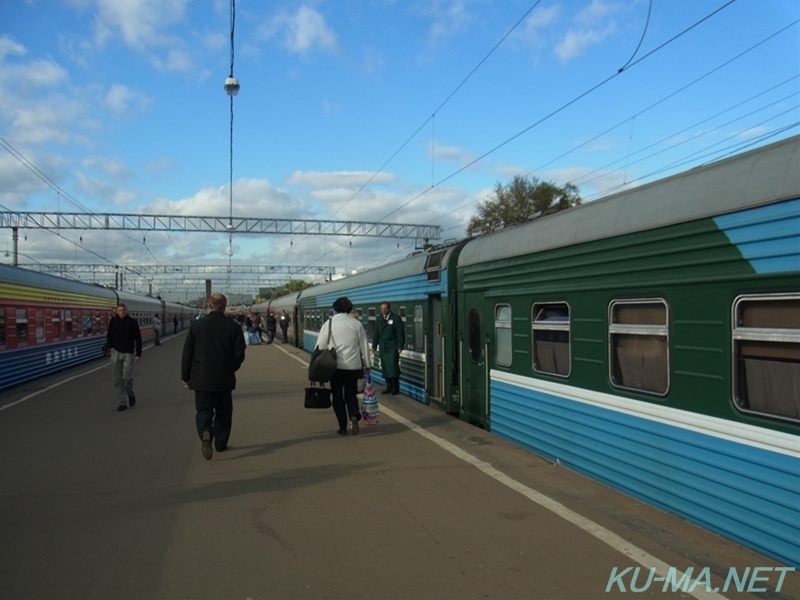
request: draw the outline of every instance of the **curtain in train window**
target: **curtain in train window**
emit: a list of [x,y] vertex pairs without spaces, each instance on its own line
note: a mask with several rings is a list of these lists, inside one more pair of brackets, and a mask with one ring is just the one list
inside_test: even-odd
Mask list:
[[662,300],[612,301],[610,308],[609,328],[610,342],[610,374],[612,382],[615,386],[662,395],[666,394],[669,386],[668,333],[668,319],[666,303]]
[[510,305],[504,304],[495,306],[495,320],[496,364],[500,366],[511,366],[512,360],[512,313]]
[[480,313],[475,309],[471,309],[468,316],[469,346],[469,354],[472,361],[477,363],[481,357],[481,334]]
[[27,310],[23,308],[19,308],[15,310],[16,332],[16,342],[18,346],[27,345],[27,329],[28,325],[27,316]]
[[6,345],[6,329],[5,308],[0,308],[0,348],[4,348]]
[[795,420],[800,420],[800,296],[744,297],[737,300],[734,306],[733,350],[734,354],[734,397],[736,404],[741,410]]
[[64,329],[66,338],[72,338],[73,329],[72,312],[71,310],[64,310]]
[[532,314],[532,342],[533,368],[536,372],[552,374],[567,377],[570,373],[570,330],[569,307],[566,303],[541,303],[533,305]]
[[41,342],[45,340],[45,315],[43,309],[37,309],[35,312],[35,333],[37,342]]

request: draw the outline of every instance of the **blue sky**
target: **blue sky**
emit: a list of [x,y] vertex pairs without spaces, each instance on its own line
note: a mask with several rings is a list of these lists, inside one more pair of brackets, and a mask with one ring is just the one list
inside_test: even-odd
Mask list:
[[[442,225],[445,238],[461,238],[478,202],[488,200],[494,186],[519,174],[578,186],[585,201],[701,164],[706,161],[799,133],[800,5],[796,0],[374,0],[236,1],[234,73],[242,85],[233,107],[233,212],[236,216],[377,221]],[[228,216],[230,208],[230,100],[222,88],[231,65],[231,0],[20,0],[0,3],[0,203],[4,209],[27,211],[76,211]],[[231,257],[227,235],[78,231],[49,232],[26,230],[20,244],[21,262],[108,262],[123,264],[239,264],[336,266],[340,271],[375,267],[411,253],[415,240],[293,236],[234,236]],[[6,250],[11,248],[11,232],[4,229]]]

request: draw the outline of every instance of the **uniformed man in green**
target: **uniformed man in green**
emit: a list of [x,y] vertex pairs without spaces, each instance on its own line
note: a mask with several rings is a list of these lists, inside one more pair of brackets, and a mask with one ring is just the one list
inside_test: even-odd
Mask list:
[[381,393],[396,395],[400,392],[400,377],[399,358],[405,344],[405,331],[404,324],[400,316],[391,311],[391,306],[389,302],[383,302],[380,307],[381,316],[377,318],[375,331],[372,343],[373,352],[379,351],[381,372],[386,382],[386,389]]

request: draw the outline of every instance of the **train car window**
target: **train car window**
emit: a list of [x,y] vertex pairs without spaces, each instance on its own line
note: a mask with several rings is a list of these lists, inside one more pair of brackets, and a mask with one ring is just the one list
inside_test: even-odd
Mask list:
[[669,385],[668,332],[668,317],[666,304],[662,299],[650,300],[616,301],[610,304],[609,328],[610,375],[613,386],[662,395],[667,393]]
[[417,351],[423,351],[424,339],[424,318],[423,307],[420,305],[414,305],[414,333],[413,348]]
[[37,309],[35,312],[35,338],[37,342],[43,342],[46,336],[45,329],[45,318],[43,309]]
[[512,344],[512,311],[510,305],[505,304],[495,306],[495,321],[494,325],[495,329],[496,360],[497,366],[511,366],[513,353]]
[[734,400],[738,410],[796,421],[800,420],[800,295],[776,295],[774,296],[740,297],[734,303],[733,314]]
[[91,312],[89,312],[85,317],[85,327],[86,335],[91,335],[93,330],[93,321]]
[[535,303],[532,309],[532,345],[533,367],[535,372],[567,377],[571,374],[570,320],[569,306],[565,303]]
[[425,266],[424,268],[427,274],[427,281],[440,281],[440,273],[442,261],[442,258],[445,252],[444,250],[432,253],[427,256]]
[[17,346],[23,346],[27,345],[28,322],[27,317],[27,310],[23,308],[19,308],[15,310],[16,332],[16,340]]
[[51,310],[51,332],[53,340],[57,340],[61,338],[61,323],[60,314],[58,310]]
[[0,348],[6,348],[6,329],[5,308],[0,308]]
[[468,317],[469,345],[469,352],[471,360],[476,363],[480,360],[482,352],[481,343],[481,332],[480,315],[476,308],[470,310]]
[[368,309],[367,337],[371,344],[375,333],[376,325],[376,308],[372,307]]
[[72,310],[64,310],[64,329],[66,339],[71,339],[73,331]]

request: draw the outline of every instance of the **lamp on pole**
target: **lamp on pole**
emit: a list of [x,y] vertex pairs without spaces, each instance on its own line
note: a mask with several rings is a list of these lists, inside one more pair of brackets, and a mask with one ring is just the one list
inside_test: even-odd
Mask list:
[[230,67],[229,76],[225,79],[224,88],[227,94],[230,98],[230,167],[229,171],[230,175],[229,180],[229,242],[228,246],[229,268],[227,283],[228,288],[230,288],[230,275],[233,251],[232,240],[233,225],[232,220],[233,194],[233,143],[234,121],[233,99],[238,93],[240,89],[240,85],[237,78],[234,77],[234,42],[235,20],[235,0],[231,0],[230,27]]

